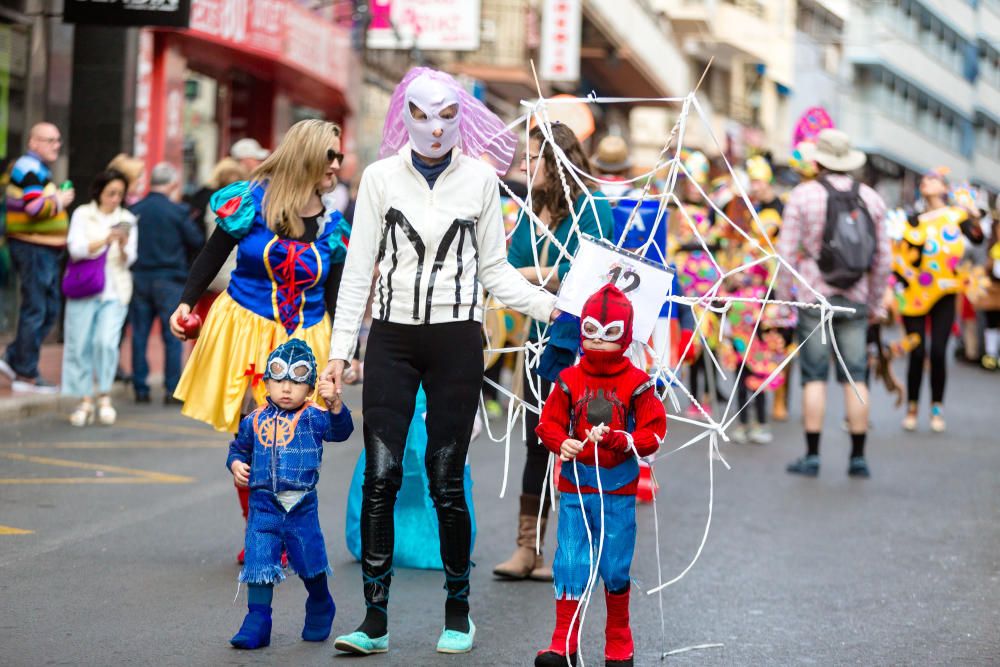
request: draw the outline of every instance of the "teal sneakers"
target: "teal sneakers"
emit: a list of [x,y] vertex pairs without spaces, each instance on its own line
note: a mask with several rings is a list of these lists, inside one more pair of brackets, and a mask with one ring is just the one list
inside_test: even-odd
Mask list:
[[366,633],[359,631],[337,637],[334,643],[334,647],[340,651],[356,655],[368,655],[380,653],[386,653],[388,649],[389,637],[388,633],[382,637],[378,638],[370,638]]

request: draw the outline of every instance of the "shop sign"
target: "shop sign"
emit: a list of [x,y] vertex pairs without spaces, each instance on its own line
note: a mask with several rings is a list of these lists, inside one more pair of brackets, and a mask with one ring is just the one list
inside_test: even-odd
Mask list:
[[372,0],[369,4],[372,14],[372,22],[368,30],[367,47],[374,49],[409,49],[414,47],[424,50],[475,51],[480,47],[481,15],[481,0]]
[[335,87],[346,88],[348,79],[347,68],[350,56],[350,36],[348,30],[336,25],[288,0],[192,0],[190,31],[203,34],[214,40],[220,40],[238,49],[249,50],[288,64]]
[[540,66],[539,76],[544,80],[574,82],[580,78],[580,56],[582,13],[581,0],[545,0],[542,9],[542,16]]
[[63,18],[65,23],[129,26],[141,26],[188,27],[192,0],[64,0]]
[[142,30],[139,36],[139,45],[136,68],[137,85],[136,90],[133,156],[147,161],[147,168],[142,176],[142,182],[136,186],[136,193],[143,196],[148,188],[148,175],[151,167],[150,163],[151,117],[151,107],[154,63],[154,42],[152,33],[147,30]]

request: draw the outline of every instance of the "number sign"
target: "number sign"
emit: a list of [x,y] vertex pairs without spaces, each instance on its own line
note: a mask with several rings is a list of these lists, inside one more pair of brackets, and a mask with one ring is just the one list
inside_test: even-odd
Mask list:
[[612,283],[628,296],[634,308],[633,339],[646,342],[651,334],[662,306],[670,294],[673,281],[673,272],[664,266],[604,242],[583,236],[570,270],[565,276],[558,295],[557,309],[579,316],[586,300],[604,284]]

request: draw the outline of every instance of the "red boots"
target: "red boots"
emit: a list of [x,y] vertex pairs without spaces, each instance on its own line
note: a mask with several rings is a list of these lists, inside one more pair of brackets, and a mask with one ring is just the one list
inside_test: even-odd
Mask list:
[[[605,653],[606,667],[634,667],[634,646],[630,626],[629,606],[630,592],[627,588],[623,593],[611,594],[605,591],[607,610],[607,619]],[[579,616],[573,624],[573,616],[577,611],[579,601],[562,599],[556,601],[556,625],[549,648],[538,653],[534,663],[536,667],[566,667],[567,663],[566,651],[568,637],[569,664],[575,666],[577,657],[577,634],[579,627]]]
[[607,610],[606,643],[605,647],[606,667],[633,667],[634,646],[630,627],[629,606],[630,592],[627,588],[623,593],[613,594],[605,591]]
[[569,664],[575,666],[577,650],[577,637],[579,617],[576,624],[572,623],[579,604],[578,600],[561,599],[556,601],[556,625],[549,648],[538,653],[534,663],[535,667],[567,667],[567,637],[569,652]]

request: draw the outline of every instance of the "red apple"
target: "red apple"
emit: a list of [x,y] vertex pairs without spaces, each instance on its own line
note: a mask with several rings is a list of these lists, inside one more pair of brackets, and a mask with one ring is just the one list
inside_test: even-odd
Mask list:
[[192,313],[185,317],[181,318],[179,323],[184,332],[185,336],[189,339],[197,339],[203,323],[199,315]]

